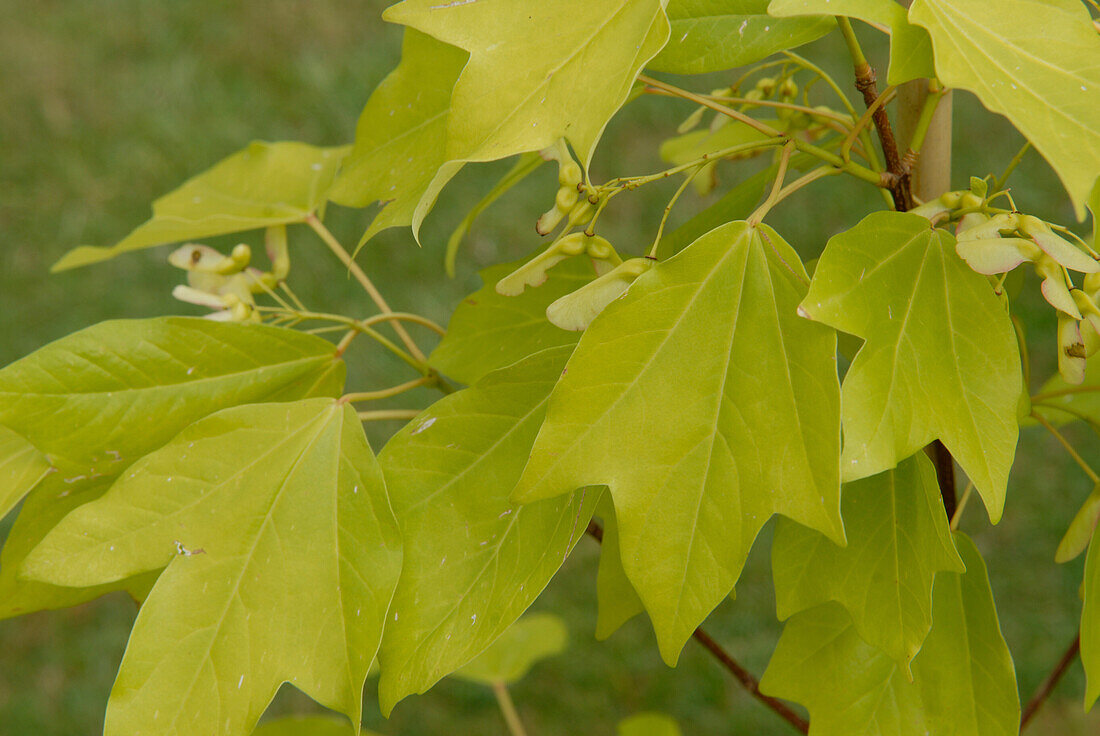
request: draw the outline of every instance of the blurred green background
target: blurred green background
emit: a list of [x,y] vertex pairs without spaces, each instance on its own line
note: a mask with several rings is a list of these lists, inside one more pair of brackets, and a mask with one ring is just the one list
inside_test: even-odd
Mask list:
[[[380,21],[383,0],[273,0],[240,2],[127,0],[0,0],[0,362],[5,364],[75,329],[109,318],[197,312],[169,297],[181,274],[167,265],[165,248],[137,253],[106,264],[51,276],[48,266],[76,243],[113,244],[148,216],[151,200],[253,139],[297,139],[327,146],[351,141],[358,113],[372,88],[397,61],[401,31]],[[660,709],[678,718],[687,734],[786,734],[789,727],[742,692],[700,649],[690,642],[676,670],[661,665],[646,620],[636,618],[604,644],[594,641],[596,546],[585,540],[535,607],[561,612],[573,636],[568,654],[540,666],[512,692],[531,734],[612,734],[616,721],[641,709]],[[1061,567],[1051,562],[1058,539],[1089,490],[1087,481],[1051,439],[1032,428],[1024,432],[1003,523],[993,529],[976,501],[962,521],[986,556],[1004,630],[1017,664],[1021,693],[1026,700],[1071,639],[1077,626],[1082,559]],[[136,608],[128,598],[111,597],[77,608],[0,622],[0,736],[98,734],[107,697]],[[457,280],[442,274],[442,248],[451,229],[508,164],[470,166],[446,191],[425,226],[422,249],[404,231],[383,233],[359,257],[396,309],[419,310],[443,322],[461,296],[477,287],[476,270],[497,260],[518,258],[538,245],[532,223],[553,197],[553,172],[547,167],[482,216],[464,245]],[[365,725],[393,736],[506,733],[489,690],[450,680],[400,704],[387,723],[369,703]],[[777,636],[765,531],[738,587],[738,601],[720,606],[706,626],[744,665],[761,674]],[[782,204],[768,219],[806,257],[882,201],[860,183],[831,179]],[[643,98],[612,122],[597,156],[595,179],[659,170],[656,147],[691,110],[676,102]],[[292,284],[310,307],[368,315],[363,296],[310,232],[292,227]],[[957,95],[955,185],[964,186],[967,175],[999,172],[1023,140],[966,95]],[[638,253],[648,245],[674,182],[619,197],[600,222],[620,252]],[[1014,175],[1021,209],[1070,225],[1073,217],[1057,179],[1033,152]],[[1032,731],[1049,734],[1092,734],[1100,730],[1100,715],[1081,714],[1083,676],[1076,662]],[[1038,301],[1032,280],[1020,300],[1033,346],[1033,385],[1054,370],[1053,314]],[[408,379],[403,367],[363,344],[355,344],[349,385],[361,391]],[[347,244],[354,244],[372,214],[333,207],[328,224]],[[826,38],[804,52],[845,79],[843,47]],[[273,706],[277,712],[312,712],[318,707],[286,687]],[[1100,457],[1097,438],[1075,426],[1068,431],[1088,458]],[[672,216],[671,227],[705,204],[689,193]],[[882,68],[885,48],[868,27],[856,27]],[[725,167],[722,182],[735,183],[747,168]],[[371,426],[376,448],[394,427]],[[717,79],[689,83],[708,90]]]

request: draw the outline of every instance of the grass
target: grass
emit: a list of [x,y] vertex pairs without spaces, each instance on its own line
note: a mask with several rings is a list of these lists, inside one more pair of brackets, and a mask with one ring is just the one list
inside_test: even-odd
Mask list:
[[[0,233],[0,363],[5,364],[68,332],[106,318],[192,312],[169,297],[180,275],[167,265],[163,248],[50,277],[49,265],[74,244],[113,242],[147,217],[149,201],[252,139],[297,139],[328,145],[348,142],[367,94],[396,61],[401,34],[379,20],[379,0],[272,0],[237,3],[62,0],[0,1],[5,21],[0,27],[0,162]],[[616,721],[640,709],[664,709],[694,734],[786,734],[787,726],[746,696],[703,652],[689,643],[676,670],[661,665],[646,621],[636,618],[604,644],[593,641],[595,545],[586,540],[535,606],[561,612],[573,633],[569,654],[539,667],[512,692],[531,734],[612,733]],[[1024,435],[1003,523],[991,528],[977,502],[963,520],[985,555],[1025,698],[1041,680],[1075,632],[1082,561],[1054,567],[1053,550],[1088,487],[1054,441],[1031,428]],[[128,600],[110,597],[83,607],[0,622],[0,735],[96,733],[135,610]],[[533,220],[549,203],[552,173],[543,170],[477,222],[463,249],[458,279],[442,276],[442,248],[450,229],[508,165],[471,166],[447,189],[425,227],[422,250],[403,232],[385,232],[359,258],[397,309],[417,309],[442,322],[461,296],[476,287],[476,268],[535,248]],[[403,701],[387,723],[368,706],[367,726],[388,734],[505,733],[490,691],[470,684],[445,680],[428,694]],[[762,672],[781,626],[775,621],[765,531],[738,586],[738,601],[723,604],[706,625],[750,670]],[[863,184],[835,179],[781,205],[768,220],[808,258],[877,203]],[[656,147],[690,108],[645,98],[612,123],[596,160],[596,177],[656,170]],[[306,228],[292,228],[294,287],[310,305],[352,313],[370,311],[357,287]],[[1022,143],[1017,133],[962,94],[958,97],[956,181],[999,170]],[[646,247],[671,188],[649,187],[619,198],[602,220],[606,235],[627,252]],[[1028,195],[1017,202],[1028,211],[1067,223],[1073,219],[1056,179],[1037,155],[1028,154],[1014,179]],[[1095,734],[1100,718],[1080,714],[1081,670],[1077,663],[1034,729],[1035,734]],[[360,341],[353,346],[350,390],[367,390],[407,379],[402,366]],[[1053,317],[1028,288],[1025,317],[1037,342],[1032,371],[1041,378],[1054,370]],[[332,208],[329,225],[345,243],[355,243],[370,214]],[[806,50],[844,76],[843,45],[827,40]],[[279,712],[308,712],[316,706],[286,687],[274,706]],[[1100,456],[1097,439],[1078,429],[1071,434],[1089,458]],[[686,195],[670,226],[700,207]],[[392,407],[431,399],[427,392],[393,401]],[[393,426],[374,426],[371,440],[378,446]],[[882,46],[871,41],[868,52],[882,60]],[[740,175],[729,167],[722,173],[727,184]]]

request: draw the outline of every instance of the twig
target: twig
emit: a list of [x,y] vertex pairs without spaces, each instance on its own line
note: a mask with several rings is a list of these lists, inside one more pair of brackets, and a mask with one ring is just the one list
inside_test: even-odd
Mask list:
[[1081,456],[1063,434],[1056,429],[1053,424],[1038,412],[1032,411],[1031,416],[1053,435],[1053,436],[1064,448],[1072,458],[1089,478],[1094,485],[1100,485],[1100,477]]
[[1078,633],[1046,679],[1042,682],[1026,705],[1022,712],[1020,727],[1022,732],[1039,710],[1078,654],[1080,647],[1080,634]]
[[495,696],[511,736],[526,736],[526,732],[517,712],[506,686],[504,682],[500,681],[493,681],[492,688]]
[[[887,171],[893,179],[889,188],[897,210],[904,212],[912,208],[913,202],[910,187],[910,172],[903,166],[888,116],[883,106],[878,106],[872,117],[882,148]],[[853,61],[856,89],[862,94],[865,104],[869,108],[875,105],[878,98],[876,73],[867,61],[863,54],[850,22],[846,17],[838,16],[837,22],[848,46]]]
[[403,420],[409,420],[414,418],[420,414],[421,410],[377,410],[358,412],[358,416],[361,421]]
[[353,402],[379,400],[392,397],[416,388],[431,385],[435,383],[435,375],[418,378],[395,386],[384,389],[366,392],[355,392],[344,394],[340,399],[345,402]]
[[[699,626],[693,633],[693,638],[699,643],[755,698],[789,723],[802,734],[808,734],[809,723],[780,700],[764,694],[759,689],[759,681],[733,658],[727,651]],[[585,532],[602,544],[603,536],[603,529],[598,523],[591,521]]]
[[[366,274],[332,234],[315,215],[311,214],[306,217],[306,222],[317,234],[326,245],[349,270],[383,314],[389,314],[393,312],[383,297]],[[413,357],[422,362],[426,361],[426,357],[400,322],[394,321],[391,326]]]

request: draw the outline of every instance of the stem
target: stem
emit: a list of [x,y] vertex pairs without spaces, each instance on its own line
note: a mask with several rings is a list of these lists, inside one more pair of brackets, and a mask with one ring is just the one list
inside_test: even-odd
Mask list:
[[[734,676],[751,695],[789,723],[801,733],[808,734],[809,723],[780,700],[764,694],[759,689],[759,681],[735,660],[727,651],[699,626],[693,634],[693,638],[715,657],[722,666]],[[585,532],[601,544],[603,539],[603,528],[596,522],[591,520]]]
[[680,185],[664,209],[662,217],[654,240],[648,254],[648,258],[656,259],[657,250],[668,218],[671,211],[677,201],[687,187],[702,170],[703,165],[699,165],[692,173],[684,177],[684,181]]
[[377,410],[358,412],[359,419],[364,422],[369,421],[400,420],[411,420],[420,414],[422,410]]
[[1086,475],[1087,475],[1094,485],[1100,485],[1100,477],[1080,455],[1062,433],[1057,430],[1047,419],[1033,410],[1030,415],[1052,434],[1066,450]]
[[844,16],[837,16],[836,20],[842,35],[849,50],[849,53],[856,67],[869,65],[862,51],[861,47],[852,27],[850,20]]
[[779,200],[779,195],[783,185],[791,155],[793,151],[793,143],[787,143],[782,150],[775,179],[771,190],[765,201],[746,219],[750,226],[755,227]]
[[1043,407],[1053,411],[1066,413],[1084,422],[1095,429],[1100,430],[1100,422],[1086,413],[1071,407],[1065,406],[1061,406],[1045,402],[1033,402],[1032,407]]
[[[313,213],[306,217],[306,222],[353,275],[383,314],[390,314],[392,311],[383,297],[366,274],[359,266],[333,235]],[[412,356],[422,362],[426,361],[426,357],[399,322],[392,322],[393,328]]]
[[896,87],[892,86],[884,90],[883,93],[877,96],[874,102],[862,115],[848,134],[842,144],[840,151],[843,159],[848,160],[850,155],[850,150],[859,134],[863,132],[871,121],[874,114],[883,106],[892,100],[896,94]]
[[1080,634],[1078,633],[1048,676],[1040,685],[1027,704],[1022,713],[1020,729],[1024,729],[1035,715],[1054,689],[1077,655],[1080,649]]
[[426,327],[442,337],[446,336],[446,331],[443,327],[431,320],[418,314],[402,312],[390,312],[392,313],[381,314],[366,318],[360,321],[361,325],[369,327],[382,322],[393,322],[404,321],[414,323]]
[[366,392],[354,392],[345,394],[340,398],[345,402],[370,401],[392,397],[413,389],[435,383],[434,377],[422,377],[385,389]]
[[1003,173],[997,178],[992,187],[993,192],[1003,189],[1009,177],[1017,167],[1031,146],[1030,141],[1025,141],[1024,145],[1018,151],[1011,160]]
[[[912,208],[913,204],[910,188],[909,173],[902,164],[890,122],[884,107],[879,106],[874,111],[872,116],[883,152],[887,171],[891,176],[890,190],[896,210],[904,212]],[[868,63],[848,19],[842,16],[837,18],[838,24],[848,46],[853,63],[856,89],[863,95],[865,106],[869,109],[874,106],[878,98],[876,75],[875,71]]]
[[[845,161],[839,156],[806,141],[782,133],[761,122],[727,106],[722,105],[704,97],[640,74],[638,79],[649,85],[669,92],[674,96],[686,99],[742,122],[772,139],[771,145],[780,145],[790,142],[800,151],[813,156],[875,186],[882,187],[888,186],[881,175],[873,170],[850,161]],[[758,142],[756,146],[770,142]]]
[[914,166],[923,146],[924,141],[940,101],[948,91],[944,88],[938,87],[934,90],[930,90],[925,100],[911,137],[905,157],[912,160],[908,163],[911,169]]
[[1096,386],[1075,386],[1043,392],[1030,397],[1033,403],[1060,396],[1082,393],[1090,393],[1100,391],[1100,385]]
[[504,682],[500,681],[495,681],[492,685],[492,689],[511,736],[526,736],[526,732],[517,712],[506,686]]
[[753,675],[746,670],[700,627],[693,634],[693,638],[698,642],[720,662],[742,685],[755,698],[764,704],[789,723],[801,733],[807,734],[809,730],[808,722],[788,707],[785,703],[762,693],[759,689],[759,682]]
[[965,488],[961,498],[954,513],[950,519],[949,527],[953,530],[957,529],[960,520],[963,512],[971,496],[974,487],[973,482],[969,482]]

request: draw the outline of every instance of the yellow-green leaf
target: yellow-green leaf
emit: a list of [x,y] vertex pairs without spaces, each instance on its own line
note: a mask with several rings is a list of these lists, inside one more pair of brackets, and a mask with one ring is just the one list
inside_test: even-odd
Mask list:
[[410,28],[405,31],[401,63],[373,92],[359,118],[354,144],[328,196],[332,201],[346,206],[363,207],[379,201],[385,203],[362,237],[364,242],[386,228],[411,225],[414,237],[442,187],[461,167],[460,163],[448,164],[446,156],[446,129],[452,90],[468,57],[466,52]]
[[772,562],[779,619],[784,620],[791,615],[831,600],[845,606],[860,637],[895,661],[906,675],[933,622],[932,597],[934,575],[941,571],[965,571],[954,546],[939,493],[935,469],[922,451],[892,470],[843,485],[842,512],[849,546],[841,549],[819,533],[780,517],[772,543]]
[[719,71],[751,64],[775,53],[811,42],[828,33],[836,25],[832,18],[777,19],[768,15],[768,0],[669,0],[667,12],[671,25],[670,43],[647,65],[652,69],[679,74],[698,74]]
[[72,250],[54,265],[53,270],[58,271],[107,260],[123,253],[154,246],[302,221],[325,202],[327,191],[348,148],[320,148],[297,142],[254,142],[245,149],[230,156],[153,203],[153,217],[112,247],[81,246]]
[[664,263],[655,264],[588,326],[551,397],[547,415],[513,498],[522,503],[555,496],[589,485],[608,485],[614,499],[624,569],[652,619],[663,658],[673,664],[693,630],[733,588],[757,533],[774,513],[785,514],[844,543],[839,511],[839,394],[835,360],[835,333],[795,314],[808,280],[796,252],[772,229],[736,221],[713,230]]
[[4,517],[20,500],[42,480],[50,469],[50,464],[44,455],[20,435],[0,425],[0,520]]
[[844,441],[842,465],[846,481],[862,478],[890,469],[938,437],[953,454],[981,494],[993,523],[1000,519],[1018,434],[1017,405],[1023,383],[1016,337],[1008,315],[986,278],[972,271],[955,253],[955,239],[946,231],[929,227],[928,219],[908,213],[880,212],[871,214],[853,228],[830,239],[818,263],[802,312],[807,316],[865,340],[844,379],[842,406]]
[[600,494],[598,489],[518,507],[507,496],[516,484],[544,413],[546,402],[572,348],[567,346],[546,350],[482,378],[476,385],[436,402],[389,441],[380,455],[394,509],[404,538],[410,540],[381,651],[380,702],[385,713],[408,694],[421,693],[480,654],[524,612],[551,579],[584,531]]
[[1079,220],[1084,218],[1086,202],[1100,173],[1100,62],[1100,41],[1087,8],[1078,0],[1001,0],[993,7],[985,0],[914,0],[909,12],[910,21],[926,28],[932,39],[938,76],[946,85],[972,91],[990,111],[1005,115],[1048,161],[1060,177],[1075,206]]
[[454,673],[454,677],[490,685],[499,682],[510,684],[522,679],[536,663],[544,659],[555,656],[564,651],[568,643],[568,631],[562,618],[552,613],[534,613],[525,616],[514,623],[486,650]]
[[774,16],[785,17],[809,15],[838,15],[852,17],[890,29],[890,59],[887,80],[889,84],[896,85],[915,78],[935,76],[931,40],[924,29],[909,22],[905,7],[894,0],[772,0],[767,12]]
[[347,721],[324,716],[290,716],[268,721],[257,727],[251,736],[380,736],[374,732],[363,730],[356,731]]
[[515,296],[503,296],[496,291],[494,284],[530,259],[492,266],[480,272],[483,288],[464,298],[453,313],[444,338],[430,355],[429,364],[444,374],[470,386],[484,375],[548,348],[575,344],[580,337],[579,333],[558,328],[547,320],[546,309],[555,300],[578,289],[595,278],[596,274],[589,259],[577,257],[566,260],[547,272],[547,281],[536,288],[529,288]]
[[935,622],[912,666],[913,682],[909,682],[902,668],[886,654],[861,640],[844,608],[831,602],[797,614],[789,620],[760,684],[762,692],[804,704],[810,712],[810,736],[1016,736],[1019,732],[1020,709],[1013,663],[1000,629],[984,563],[970,539],[958,533],[954,538],[967,570],[965,574],[945,572],[936,577],[933,605]]
[[76,473],[60,471],[49,475],[29,493],[19,511],[0,552],[0,620],[40,610],[49,610],[78,605],[113,591],[125,590],[136,600],[143,600],[159,575],[159,570],[143,573],[106,584],[78,587],[58,586],[21,577],[23,563],[27,556],[58,523],[73,509],[100,498],[115,480],[110,476],[92,478]]
[[661,0],[557,0],[553,2],[531,2],[527,0],[479,0],[475,2],[440,2],[436,0],[406,0],[384,11],[385,20],[409,26],[470,52],[470,59],[454,88],[447,130],[447,160],[491,161],[553,145],[559,138],[567,138],[586,166],[607,121],[626,100],[637,73],[668,41],[669,28]]
[[282,328],[217,322],[194,317],[107,321],[62,338],[0,370],[0,420],[48,455],[88,469],[86,474],[112,474],[161,445],[193,421],[225,407],[252,402],[290,400],[321,395],[337,396],[342,389],[345,369],[332,344],[314,336]]
[[595,637],[599,640],[605,640],[628,620],[645,610],[644,606],[626,575],[622,562],[618,528],[612,500],[609,494],[604,494],[596,508],[596,513],[603,521],[600,559],[597,572],[597,619]]
[[48,582],[72,585],[102,584],[168,565],[140,610],[108,705],[105,734],[248,734],[283,681],[290,681],[314,699],[359,723],[363,683],[379,644],[383,624],[401,565],[400,540],[380,469],[368,445],[356,412],[348,405],[322,398],[279,404],[254,404],[223,410],[189,426],[163,448],[138,461],[102,498],[77,508],[62,521],[25,560],[23,574]]

